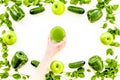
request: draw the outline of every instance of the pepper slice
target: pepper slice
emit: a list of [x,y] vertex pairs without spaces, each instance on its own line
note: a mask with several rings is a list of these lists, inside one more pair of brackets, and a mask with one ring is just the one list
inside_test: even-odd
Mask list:
[[27,63],[28,59],[27,55],[23,52],[21,51],[17,51],[14,55],[11,62],[12,66],[14,69],[18,69],[22,67],[23,65]]
[[100,56],[96,55],[94,56],[93,56],[89,59],[88,63],[91,67],[92,68],[97,71],[98,71],[98,72],[103,70],[104,66],[103,65],[103,61]]
[[22,19],[25,15],[24,11],[17,5],[13,5],[9,10],[10,10],[10,14],[12,18],[16,21],[18,21]]

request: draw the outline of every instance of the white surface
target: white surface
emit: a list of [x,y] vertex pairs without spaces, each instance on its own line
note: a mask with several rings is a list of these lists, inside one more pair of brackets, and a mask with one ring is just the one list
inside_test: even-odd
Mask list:
[[[19,22],[13,22],[13,26],[17,35],[17,43],[11,46],[9,46],[9,59],[11,59],[14,53],[19,50],[23,51],[27,54],[29,58],[29,62],[20,70],[21,73],[30,74],[32,73],[34,68],[31,66],[30,61],[34,59],[41,61],[45,52],[47,43],[47,39],[49,35],[50,29],[56,26],[60,26],[64,28],[66,32],[67,38],[67,43],[64,49],[61,50],[52,60],[56,59],[59,60],[63,61],[66,67],[65,66],[65,71],[70,71],[68,68],[68,63],[74,61],[85,60],[86,62],[85,68],[88,69],[89,67],[87,63],[88,59],[89,58],[94,55],[100,55],[105,61],[105,58],[110,57],[105,55],[107,54],[105,52],[108,47],[109,49],[109,46],[106,46],[101,43],[99,39],[100,36],[102,32],[106,31],[108,29],[104,29],[100,28],[102,26],[105,16],[101,19],[95,23],[93,23],[93,24],[88,21],[87,16],[86,14],[89,9],[93,9],[95,7],[96,1],[97,0],[92,0],[92,3],[88,5],[82,5],[81,7],[85,8],[85,14],[81,15],[72,13],[70,12],[66,9],[65,13],[63,15],[59,16],[54,15],[51,11],[51,5],[47,5],[45,6],[46,8],[45,12],[41,13],[37,15],[30,15],[29,13],[29,9],[25,8],[24,9],[24,10],[26,14],[23,20]],[[92,74],[87,72],[85,78],[78,80],[90,80]],[[115,55],[119,55],[119,63],[120,61],[120,55],[118,51],[120,51],[120,48],[115,48],[114,51],[115,51]],[[119,27],[120,23],[120,14],[116,15],[118,16],[116,22]],[[117,3],[119,2],[119,0],[115,0],[112,2]],[[114,80],[119,80],[120,78],[120,73],[119,76]],[[120,39],[120,37],[119,37],[117,41],[119,41]],[[119,8],[118,13],[120,10]],[[113,26],[108,25],[111,27]]]

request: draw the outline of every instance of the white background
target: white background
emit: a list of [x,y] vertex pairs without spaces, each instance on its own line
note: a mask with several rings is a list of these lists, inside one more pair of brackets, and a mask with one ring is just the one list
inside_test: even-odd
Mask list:
[[[90,9],[94,9],[97,2],[96,1],[98,0],[92,0],[92,2],[88,5],[82,5],[86,12],[83,15],[72,13],[67,10],[67,5],[68,7],[69,3],[66,5],[66,9],[64,14],[59,16],[53,14],[51,10],[51,5],[48,4],[44,7],[46,8],[45,12],[41,13],[37,15],[30,15],[29,13],[29,9],[25,7],[23,7],[23,11],[24,10],[26,14],[24,18],[20,21],[18,22],[14,22],[13,20],[13,26],[17,35],[17,41],[14,45],[10,46],[9,47],[9,59],[10,61],[15,52],[20,50],[25,52],[27,55],[29,59],[29,61],[25,66],[21,68],[20,72],[22,73],[31,75],[32,71],[33,73],[34,68],[35,67],[31,66],[30,61],[34,59],[37,60],[41,61],[44,55],[46,49],[47,43],[47,39],[49,35],[50,30],[54,27],[56,26],[60,26],[64,28],[66,32],[67,39],[67,43],[64,49],[62,49],[57,55],[56,54],[52,60],[56,60],[54,59],[60,60],[64,63],[65,67],[65,70],[63,71],[68,71],[72,70],[68,68],[68,64],[69,62],[85,60],[86,62],[85,67],[86,69],[90,68],[87,63],[88,59],[92,56],[94,55],[98,55],[102,57],[103,60],[111,56],[106,56],[106,49],[110,47],[102,44],[99,39],[101,33],[107,31],[107,29],[102,29],[101,27],[105,20],[105,13],[103,16],[100,20],[94,23],[90,23],[87,18],[87,11]],[[81,80],[90,80],[90,79],[93,74],[89,73],[86,70],[86,77],[82,79],[78,79]],[[118,60],[120,63],[120,48],[114,48],[115,53],[115,57],[117,55],[119,55]],[[116,24],[117,24],[119,28],[120,25],[120,14],[117,14]],[[119,4],[119,0],[113,0],[111,4],[115,3]],[[117,78],[114,80],[119,80],[120,78],[120,73],[119,73]],[[120,41],[120,37],[117,37],[116,41]],[[120,9],[116,12],[114,13],[120,12]],[[0,28],[1,32],[4,28]],[[109,27],[114,27],[111,25],[109,25]]]

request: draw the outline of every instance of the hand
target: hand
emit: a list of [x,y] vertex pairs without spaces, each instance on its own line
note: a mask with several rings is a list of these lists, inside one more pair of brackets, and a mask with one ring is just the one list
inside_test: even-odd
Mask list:
[[48,41],[47,48],[46,52],[47,50],[46,54],[48,54],[52,57],[62,49],[66,44],[66,37],[62,40],[64,41],[58,42],[60,43],[57,43],[52,40],[51,39],[49,36]]

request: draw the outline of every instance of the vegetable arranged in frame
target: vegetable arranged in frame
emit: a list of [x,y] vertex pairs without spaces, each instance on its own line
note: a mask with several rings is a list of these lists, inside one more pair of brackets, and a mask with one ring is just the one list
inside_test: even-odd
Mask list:
[[10,9],[9,7],[10,14],[12,18],[16,21],[18,21],[22,19],[25,15],[24,11],[17,5],[13,5]]
[[21,51],[17,51],[14,55],[11,62],[12,66],[14,69],[18,69],[22,67],[22,66],[28,62],[28,58],[26,54],[25,53]]
[[40,62],[36,60],[32,60],[31,63],[34,67],[38,67],[40,63]]
[[68,67],[69,65],[69,68],[79,68],[83,66],[84,66],[85,62],[86,61],[79,61],[75,62],[69,63]]
[[103,15],[103,14],[102,10],[98,9],[91,9],[93,10],[89,10],[87,13],[88,20],[92,23],[93,23],[99,20]]
[[91,56],[93,57],[89,58],[88,63],[91,67],[93,69],[98,72],[102,71],[104,67],[103,61],[101,57],[97,55],[94,55],[96,56]]
[[32,14],[37,14],[42,12],[46,10],[45,9],[43,6],[39,6],[39,7],[32,8],[30,11],[30,14],[34,15]]
[[86,11],[83,9],[84,8],[72,6],[68,6],[68,10],[75,13],[82,14]]

